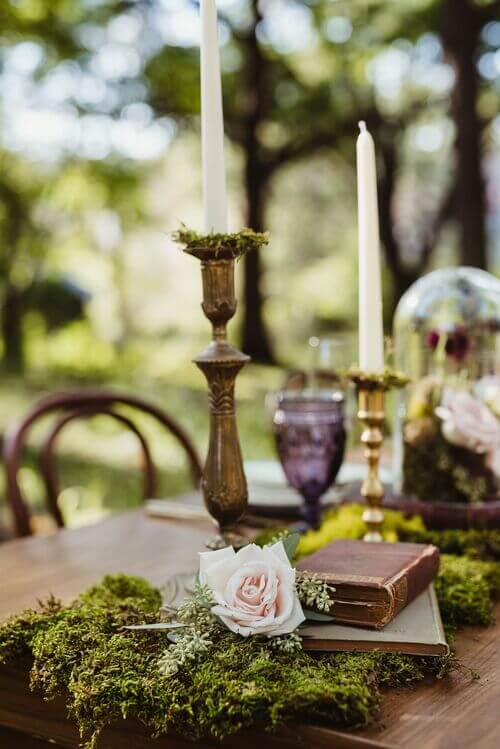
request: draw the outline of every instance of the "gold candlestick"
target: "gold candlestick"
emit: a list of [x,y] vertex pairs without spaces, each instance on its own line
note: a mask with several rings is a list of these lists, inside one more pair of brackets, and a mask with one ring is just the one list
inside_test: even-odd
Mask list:
[[384,495],[384,489],[378,474],[382,446],[384,437],[382,428],[385,420],[384,393],[383,388],[367,388],[359,387],[358,392],[358,418],[364,427],[361,436],[361,442],[364,447],[364,453],[368,466],[368,473],[361,487],[361,493],[367,504],[362,517],[368,529],[363,539],[368,542],[381,542],[383,538],[381,533],[384,517],[381,507]]
[[246,229],[234,234],[217,234],[201,235],[184,227],[173,234],[174,241],[178,242],[186,253],[192,255],[201,261],[203,292],[202,310],[212,325],[212,341],[194,360],[207,379],[209,391],[210,424],[209,445],[201,485],[206,508],[218,526],[218,535],[206,542],[210,549],[220,549],[228,546],[239,547],[245,544],[246,540],[235,532],[234,526],[246,511],[248,494],[236,424],[234,391],[236,377],[241,369],[250,358],[228,343],[226,330],[228,321],[234,316],[237,305],[234,284],[234,261],[246,252],[260,247],[268,242],[267,235]]
[[247,229],[231,234],[215,234],[201,235],[183,226],[172,238],[183,247],[183,251],[201,260],[203,291],[202,310],[212,325],[212,341],[194,360],[207,379],[209,391],[210,425],[209,446],[201,484],[204,500],[208,511],[218,526],[218,534],[206,543],[210,549],[219,549],[227,546],[240,547],[248,541],[235,532],[234,525],[243,515],[247,507],[248,494],[237,430],[234,393],[235,381],[240,370],[250,358],[228,343],[226,329],[228,321],[234,316],[237,305],[234,284],[234,261],[250,250],[256,250],[268,243],[268,235]]
[[363,513],[362,517],[368,528],[363,540],[370,542],[383,542],[382,531],[384,516],[381,508],[384,495],[384,489],[379,477],[379,466],[384,435],[383,428],[385,417],[385,394],[388,390],[403,388],[409,381],[405,375],[388,367],[381,373],[368,373],[353,366],[344,375],[355,385],[358,398],[358,418],[364,427],[361,438],[368,467],[368,472],[361,488],[361,493],[366,502],[367,506]]
[[212,324],[213,340],[194,360],[207,379],[209,391],[210,424],[209,445],[201,485],[206,507],[218,526],[218,534],[206,543],[210,549],[219,549],[228,546],[238,547],[246,543],[234,530],[233,526],[243,515],[247,506],[247,487],[236,424],[234,391],[236,377],[241,369],[250,359],[227,342],[226,325],[235,313],[237,304],[234,287],[234,253],[230,250],[200,247],[185,250],[201,260],[203,291],[202,310]]

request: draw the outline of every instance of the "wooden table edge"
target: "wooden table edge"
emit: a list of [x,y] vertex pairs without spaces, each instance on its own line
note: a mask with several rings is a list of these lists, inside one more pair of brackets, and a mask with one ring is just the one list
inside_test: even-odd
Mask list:
[[[267,732],[261,729],[245,730],[226,738],[221,742],[215,739],[207,739],[194,742],[186,738],[175,735],[165,735],[153,740],[147,728],[134,719],[128,719],[112,724],[105,728],[97,745],[103,749],[124,749],[132,746],[136,749],[213,749],[218,746],[224,749],[253,749],[256,745],[266,749],[357,749],[395,749],[394,745],[358,736],[352,733],[321,726],[298,724],[288,724],[274,732]],[[22,668],[13,664],[0,664],[0,741],[2,728],[19,733],[24,738],[32,736],[34,749],[40,740],[49,742],[51,746],[59,746],[68,749],[78,749],[82,741],[75,724],[67,718],[65,701],[61,696],[47,702],[38,694],[29,689],[28,676],[29,662],[24,662]]]
[[[75,531],[65,530],[48,539],[40,537],[0,545],[0,573],[3,577],[0,601],[0,618],[31,605],[51,592],[65,600],[69,600],[107,573],[139,574],[158,586],[172,574],[189,569],[211,530],[211,524],[200,521],[154,521],[140,509],[106,519],[103,523]],[[437,683],[416,685],[413,689],[391,690],[383,698],[379,723],[352,733],[324,728],[296,726],[273,736],[273,744],[268,734],[248,732],[225,742],[224,747],[255,747],[255,736],[265,747],[334,747],[343,748],[394,747],[440,749],[451,745],[442,743],[448,739],[454,741],[454,749],[496,749],[500,744],[500,723],[497,718],[500,701],[500,649],[497,644],[500,628],[498,624],[489,628],[475,628],[462,631],[457,639],[458,655],[465,665],[476,669],[482,677],[477,683],[461,673]],[[56,703],[46,703],[28,692],[25,675],[0,666],[0,725],[60,740],[47,729],[47,722]],[[192,742],[172,738],[156,743],[136,731],[131,722],[113,749],[130,749],[130,732],[139,742],[133,746],[163,749],[192,746]],[[53,717],[53,725],[71,725],[65,719],[64,702]],[[78,747],[74,725],[73,733],[64,746]],[[36,726],[30,713],[39,713]],[[111,730],[112,736],[121,736],[117,728]],[[205,743],[200,746],[221,746],[217,743]],[[107,740],[104,748],[111,747]],[[27,707],[25,714],[20,706]]]

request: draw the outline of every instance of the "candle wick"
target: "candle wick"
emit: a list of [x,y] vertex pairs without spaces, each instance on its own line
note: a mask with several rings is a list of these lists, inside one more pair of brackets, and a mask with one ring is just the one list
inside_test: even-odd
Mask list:
[[359,128],[361,133],[366,132],[367,132],[367,128],[366,123],[365,121],[360,121],[358,124]]

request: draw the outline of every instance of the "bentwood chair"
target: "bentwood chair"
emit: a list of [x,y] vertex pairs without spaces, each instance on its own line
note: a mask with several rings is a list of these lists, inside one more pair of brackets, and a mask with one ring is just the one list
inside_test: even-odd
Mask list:
[[157,485],[157,473],[147,441],[130,414],[141,412],[152,417],[168,432],[176,438],[187,455],[193,487],[198,488],[201,480],[202,468],[196,449],[181,426],[160,408],[138,397],[106,390],[88,390],[84,391],[54,393],[40,399],[20,422],[6,432],[3,448],[3,456],[6,479],[6,496],[14,517],[17,536],[31,536],[32,530],[29,508],[21,490],[18,478],[24,444],[31,427],[40,419],[50,414],[56,417],[51,426],[40,451],[40,470],[44,483],[47,508],[59,528],[64,526],[64,520],[58,503],[59,487],[58,473],[55,458],[55,447],[60,434],[68,424],[80,418],[89,418],[103,414],[108,416],[129,430],[136,436],[142,452],[142,465],[144,481],[143,495],[145,499],[155,496]]

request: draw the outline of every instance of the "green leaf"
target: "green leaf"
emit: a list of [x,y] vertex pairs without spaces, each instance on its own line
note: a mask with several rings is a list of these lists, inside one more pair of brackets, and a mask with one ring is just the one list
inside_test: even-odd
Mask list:
[[293,562],[300,539],[300,535],[297,533],[291,533],[291,534],[282,539],[283,544],[288,558],[291,563]]

